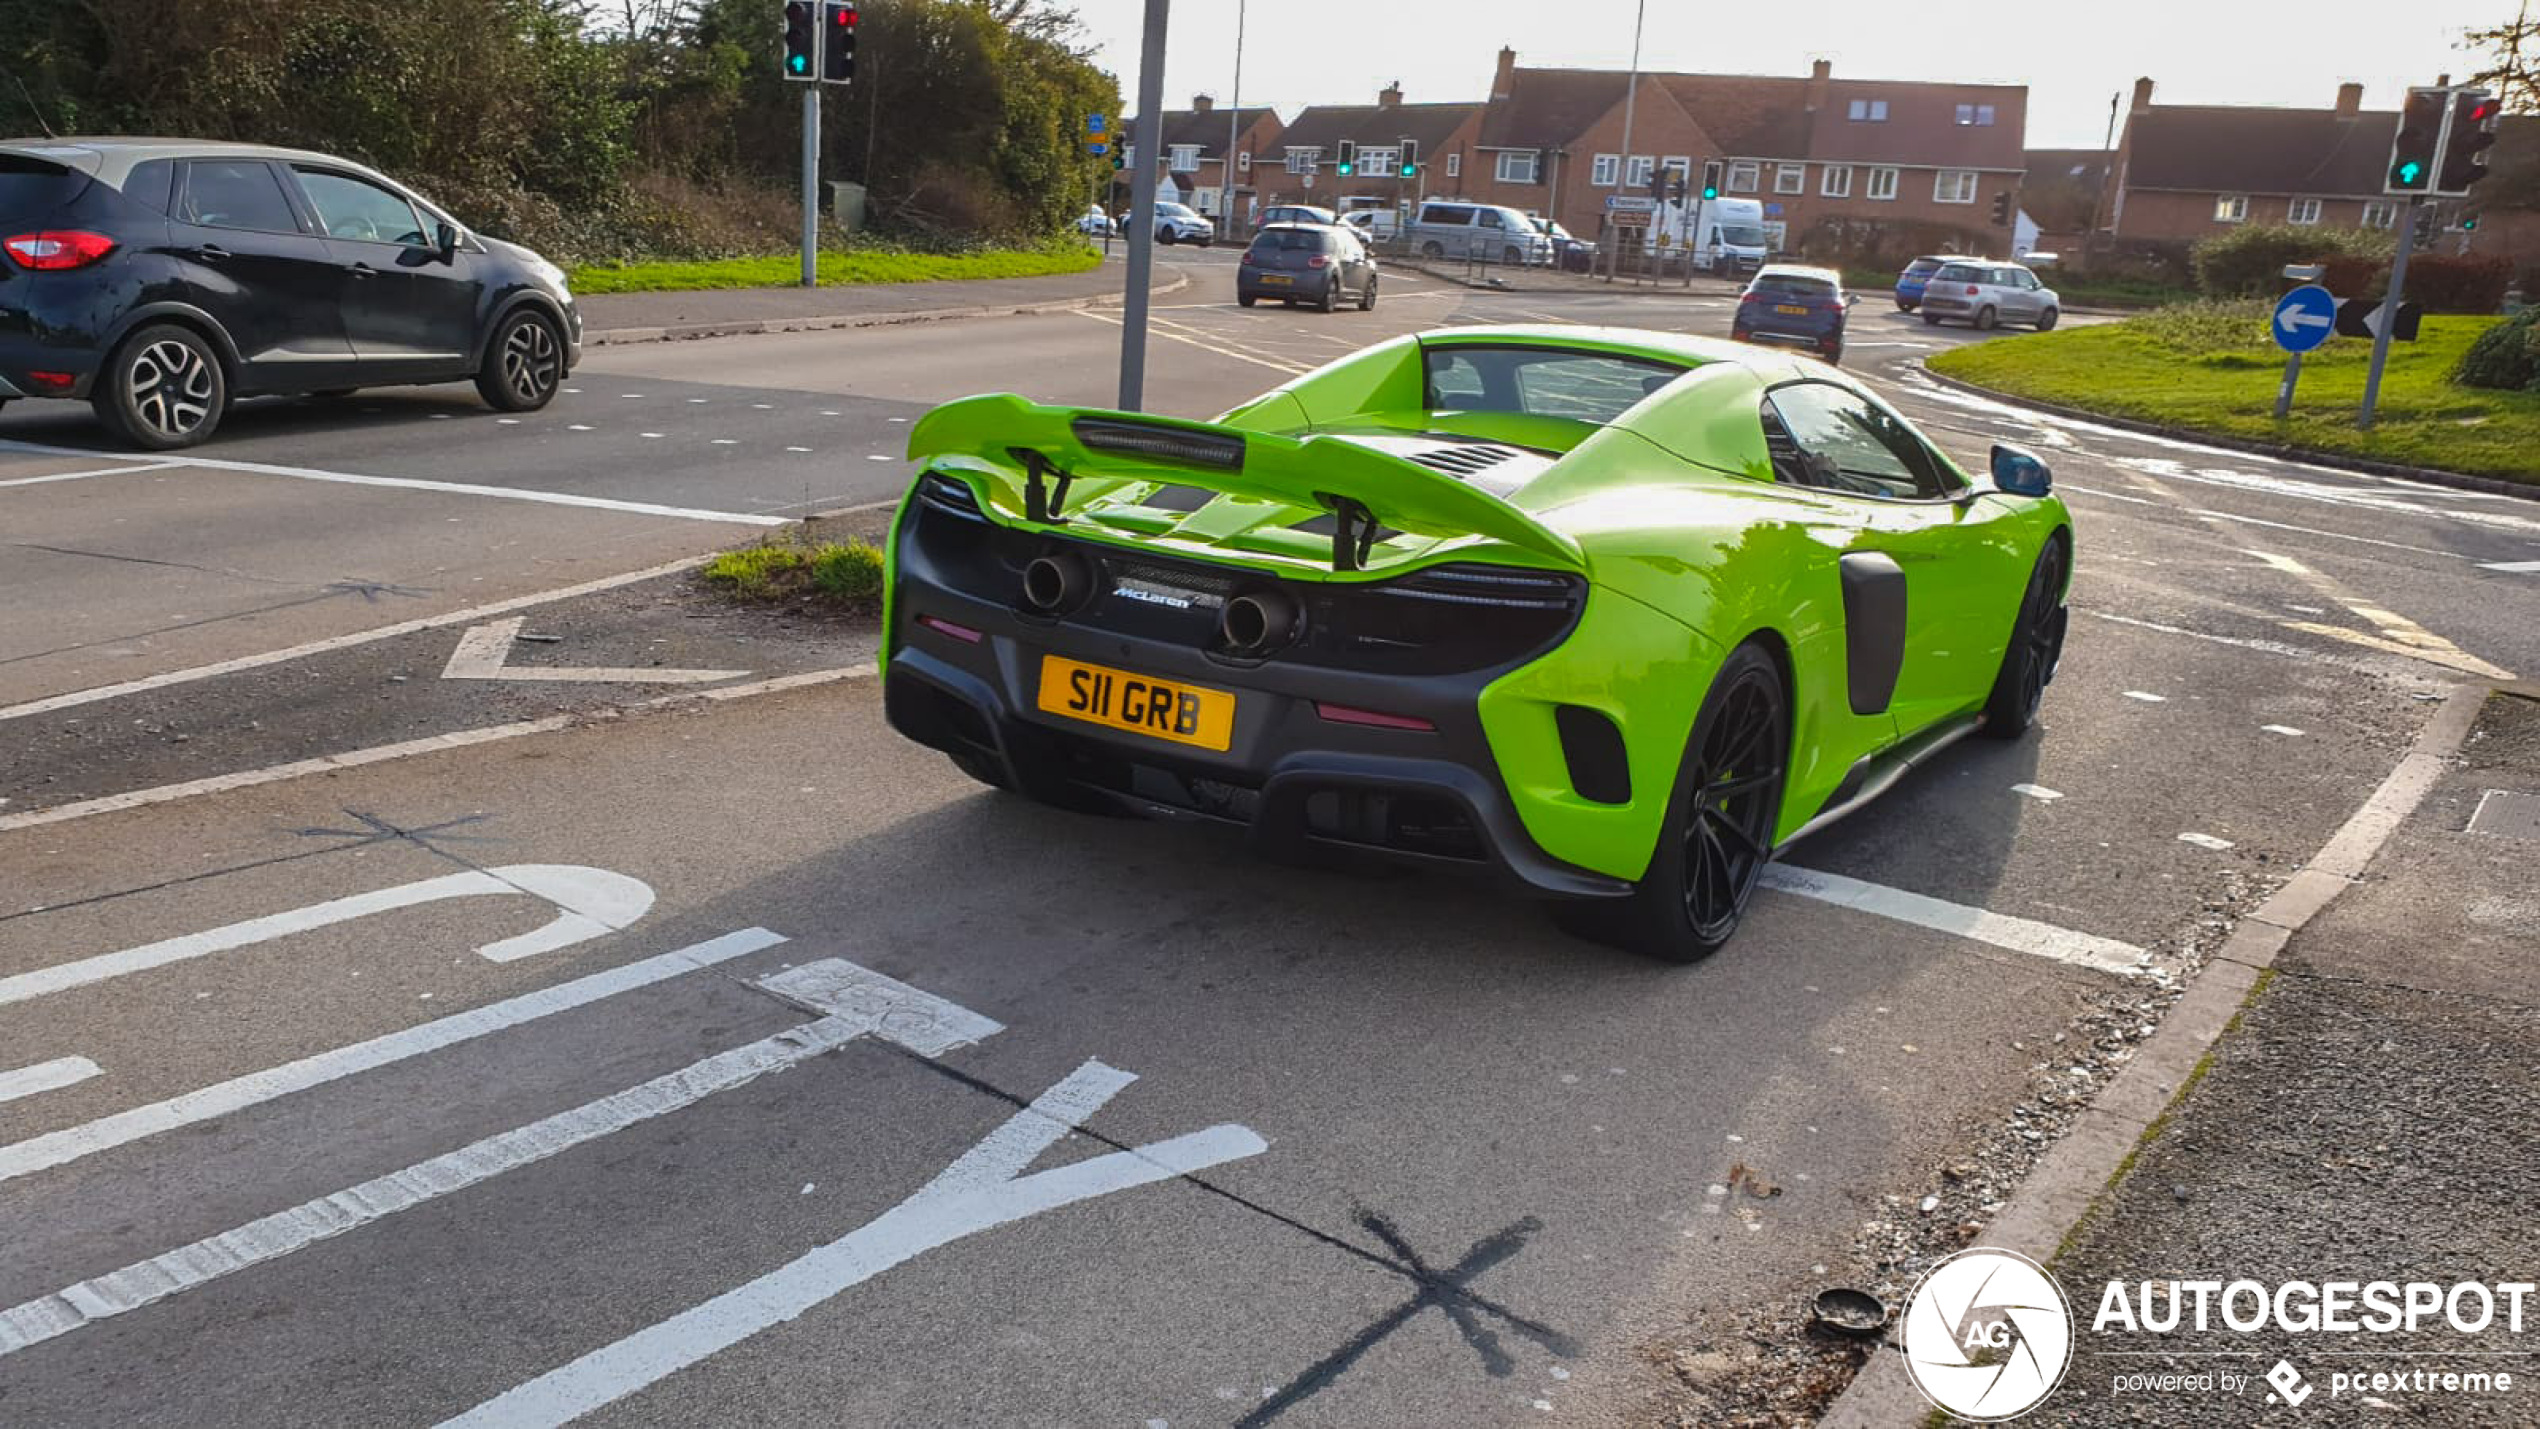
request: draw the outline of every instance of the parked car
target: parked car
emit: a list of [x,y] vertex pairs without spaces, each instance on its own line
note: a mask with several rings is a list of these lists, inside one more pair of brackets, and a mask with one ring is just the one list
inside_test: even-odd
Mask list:
[[1091,206],[1076,222],[1075,226],[1079,232],[1092,236],[1100,237],[1111,236],[1117,231],[1114,221],[1097,206]]
[[1155,237],[1158,242],[1169,244],[1191,242],[1203,247],[1209,246],[1217,236],[1214,222],[1183,203],[1161,201],[1155,204]]
[[1311,205],[1281,204],[1268,206],[1262,210],[1259,223],[1264,226],[1281,223],[1333,224],[1340,220],[1333,210]]
[[1422,203],[1406,231],[1413,250],[1428,259],[1467,258],[1510,264],[1539,264],[1551,260],[1552,242],[1523,211],[1508,207],[1459,201],[1430,200]]
[[1577,238],[1557,222],[1538,215],[1530,215],[1538,231],[1548,239],[1551,245],[1551,262],[1563,271],[1588,272],[1593,265],[1594,245]]
[[1922,300],[1921,313],[1924,323],[1936,325],[1945,318],[1963,319],[1979,330],[1990,329],[2002,322],[2026,323],[2041,331],[2053,328],[2060,316],[2060,301],[2055,291],[2044,286],[2032,272],[2020,264],[1959,260],[1942,265],[1930,278]]
[[508,412],[543,408],[578,361],[582,322],[562,271],[525,248],[470,233],[436,206],[372,169],[324,154],[232,143],[124,138],[0,141],[0,405],[19,397],[85,399],[117,440],[154,451],[190,446],[211,436],[236,397],[270,394],[339,394],[370,386],[473,381],[487,403]]
[[1840,360],[1848,311],[1854,300],[1842,290],[1840,275],[1832,269],[1788,264],[1767,264],[1757,272],[1744,292],[1733,320],[1732,336],[1739,340],[1806,347],[1831,364]]
[[1360,310],[1372,309],[1377,299],[1378,273],[1375,260],[1353,231],[1341,225],[1286,223],[1263,226],[1241,258],[1237,276],[1237,302],[1247,308],[1264,298],[1311,304],[1326,312],[1333,311],[1344,297],[1354,297]]
[[1371,243],[1388,241],[1399,236],[1402,230],[1401,214],[1392,208],[1362,208],[1340,214],[1340,223]]
[[1962,257],[1950,255],[1927,255],[1913,260],[1900,272],[1894,287],[1895,301],[1900,311],[1912,313],[1920,304],[1929,278],[1943,266],[1953,261],[1968,261]]

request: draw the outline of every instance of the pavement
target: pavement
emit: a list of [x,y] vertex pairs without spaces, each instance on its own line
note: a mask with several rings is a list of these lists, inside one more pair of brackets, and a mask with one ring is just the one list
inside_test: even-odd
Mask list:
[[[790,331],[1031,312],[1120,302],[1126,249],[1083,272],[1025,278],[946,280],[917,283],[598,294],[580,298],[588,341],[595,345],[771,331]],[[1188,285],[1188,274],[1161,251],[1151,271],[1151,292],[1161,295]]]
[[[1091,309],[596,348],[547,412],[500,418],[461,387],[243,404],[215,445],[164,459],[111,452],[78,408],[29,402],[0,418],[0,987],[0,1422],[50,1424],[701,1423],[1296,1425],[1729,1422],[1678,1408],[1727,1373],[1706,1355],[1829,1285],[1892,1279],[2004,1198],[2260,906],[2337,835],[2461,685],[2540,670],[2540,628],[2519,617],[2540,574],[2540,507],[2127,434],[1950,391],[1919,375],[1922,355],[1984,336],[1876,314],[1854,332],[1852,364],[1963,462],[2009,440],[2046,452],[2080,529],[2073,640],[2035,738],[1960,747],[1796,854],[1729,951],[1693,968],[1656,968],[1564,937],[1534,909],[1447,880],[1280,869],[1189,829],[1064,816],[981,789],[881,724],[867,626],[727,607],[694,585],[694,562],[814,511],[887,508],[908,481],[902,428],[938,400],[985,388],[1098,405],[1118,398],[1118,315]],[[1193,282],[1156,303],[1147,403],[1201,417],[1383,336],[1484,321],[1725,328],[1727,298],[1475,292],[1391,270],[1373,313],[1236,308],[1229,251],[1174,254]],[[2429,856],[2388,866],[2392,897],[2520,914],[2518,866]]]

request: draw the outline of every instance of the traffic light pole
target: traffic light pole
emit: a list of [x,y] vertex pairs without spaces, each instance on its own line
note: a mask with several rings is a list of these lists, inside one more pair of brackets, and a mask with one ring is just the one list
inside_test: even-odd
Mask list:
[[800,283],[805,288],[816,287],[819,232],[818,178],[819,174],[820,83],[804,85],[802,131],[802,180],[803,212]]
[[1121,358],[1118,408],[1125,411],[1141,411],[1155,227],[1156,156],[1160,153],[1162,85],[1169,0],[1146,0],[1140,65],[1138,117],[1130,152],[1137,165],[1133,174]]
[[2384,299],[2378,312],[2368,373],[2357,424],[2359,429],[2369,431],[2374,423],[2378,394],[2404,290],[2404,282],[2410,254],[2415,244],[2415,223],[2421,197],[2411,194],[2398,229],[2399,238]]

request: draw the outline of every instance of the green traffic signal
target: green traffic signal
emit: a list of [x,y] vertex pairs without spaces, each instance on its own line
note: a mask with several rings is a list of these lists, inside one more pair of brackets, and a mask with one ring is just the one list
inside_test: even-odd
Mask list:
[[1343,161],[1336,165],[1338,175],[1349,176],[1354,174],[1354,163]]
[[1417,176],[1417,164],[1406,162],[1400,166],[1400,176],[1407,178]]
[[1716,200],[1719,196],[1719,191],[1716,186],[1705,185],[1702,191],[1702,198],[1706,201]]
[[2413,160],[2401,162],[2394,174],[2401,184],[2412,186],[2417,184],[2423,172],[2423,165]]

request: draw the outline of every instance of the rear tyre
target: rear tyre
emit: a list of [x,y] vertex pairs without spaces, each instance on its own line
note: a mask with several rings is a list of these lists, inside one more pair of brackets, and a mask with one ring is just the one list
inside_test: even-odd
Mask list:
[[1915,311],[1916,304],[1908,301],[1898,300],[1897,305],[1900,312],[1911,313]]
[[1361,311],[1373,310],[1377,300],[1377,279],[1372,275],[1368,278],[1358,306]]
[[2067,556],[2063,540],[2054,537],[2041,552],[2025,592],[2004,659],[1985,707],[1981,733],[1990,738],[2007,741],[2020,738],[2033,725],[2046,685],[2051,682],[2059,662],[2069,614],[2063,602]]
[[476,386],[485,403],[501,411],[522,412],[540,410],[552,400],[564,374],[563,349],[553,324],[535,309],[519,309],[507,316],[497,325],[476,378]]
[[1316,303],[1317,310],[1326,313],[1334,312],[1338,305],[1340,289],[1340,280],[1337,273],[1328,279],[1322,293]]
[[1513,266],[1521,265],[1523,261],[1523,252],[1514,246],[1502,249],[1501,261],[1504,265]]
[[1178,242],[1178,237],[1173,230],[1168,229],[1157,232],[1156,238],[1159,243],[1166,245],[1172,245]]
[[1979,309],[1973,321],[1973,325],[1978,331],[1990,330],[1996,327],[1999,316],[1993,307],[1987,306]]
[[1938,326],[1941,320],[1939,316],[1929,312],[1925,312],[1920,315],[1923,323],[1930,326]]
[[97,379],[90,403],[98,419],[118,441],[148,450],[173,450],[202,442],[216,430],[228,406],[226,374],[215,351],[205,339],[187,328],[163,324],[144,327],[121,344]]
[[1751,642],[1733,652],[1721,668],[1697,716],[1649,869],[1629,897],[1611,902],[1566,905],[1556,914],[1565,927],[1661,960],[1690,964],[1718,949],[1734,934],[1772,853],[1788,762],[1791,722],[1782,674],[1770,654]]
[[1443,245],[1435,241],[1430,241],[1423,244],[1420,249],[1420,254],[1424,259],[1433,260],[1438,260],[1444,257]]
[[1247,308],[1254,307],[1257,301],[1256,296],[1251,294],[1239,294],[1237,300],[1240,307]]
[[2035,325],[2036,330],[2041,332],[2053,329],[2059,320],[2059,310],[2053,307],[2048,307],[2042,311]]

